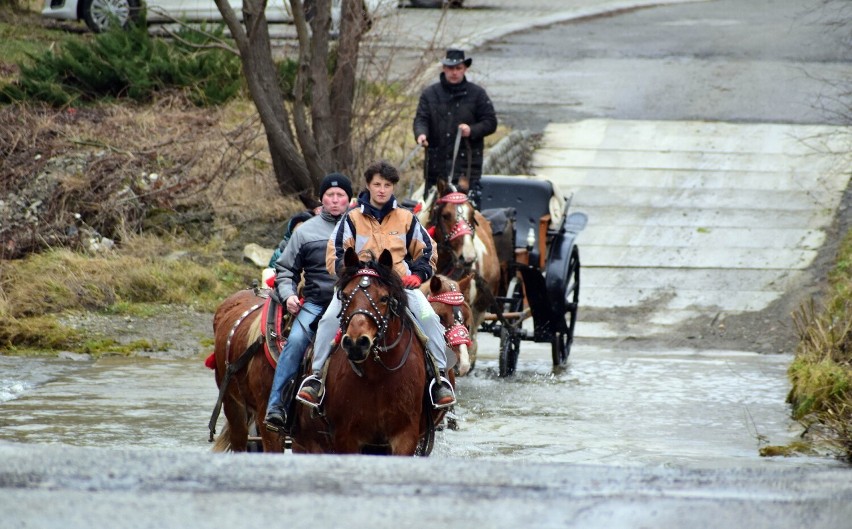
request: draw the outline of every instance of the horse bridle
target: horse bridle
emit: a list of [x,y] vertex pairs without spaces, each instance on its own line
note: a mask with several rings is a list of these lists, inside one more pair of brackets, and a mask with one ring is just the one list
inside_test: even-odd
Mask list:
[[[440,231],[441,235],[439,244],[442,249],[453,251],[450,242],[458,238],[468,235],[475,237],[475,220],[472,224],[463,216],[462,205],[469,202],[469,198],[465,193],[459,192],[451,192],[437,199],[436,204],[441,204],[441,209],[435,210],[435,224]],[[455,206],[456,210],[456,222],[449,232],[445,232],[443,224],[437,217],[445,204],[451,204]],[[462,273],[473,264],[465,261],[463,257],[457,259],[454,257],[452,261],[452,267],[445,272],[455,270],[456,261],[460,261]]]
[[469,198],[465,193],[459,192],[451,192],[437,199],[435,204],[453,204],[456,208],[457,221],[449,233],[445,233],[443,238],[444,242],[448,242],[465,235],[474,235],[475,231],[474,224],[463,218],[461,206],[469,202]]
[[[409,342],[399,364],[393,368],[388,367],[381,358],[381,353],[386,352],[394,348],[400,343],[403,333],[399,333],[394,342],[390,344],[386,344],[386,334],[388,330],[391,316],[402,317],[399,313],[397,300],[391,299],[388,304],[387,311],[384,315],[367,289],[372,284],[371,277],[382,279],[378,272],[370,268],[365,268],[357,270],[353,277],[362,277],[357,285],[348,296],[343,296],[342,289],[340,293],[342,304],[338,317],[340,321],[340,328],[344,333],[348,328],[349,324],[354,316],[362,315],[372,320],[378,328],[374,342],[370,349],[376,362],[389,371],[398,371],[406,362],[410,352],[413,333],[409,333]],[[362,292],[369,302],[371,309],[360,308],[341,318],[358,292]],[[350,363],[363,363],[367,357],[359,361],[354,361],[350,359]],[[362,372],[355,370],[361,376]],[[403,318],[403,326],[406,320]],[[383,342],[386,345],[378,345]]]
[[428,296],[427,300],[430,302],[438,302],[452,307],[453,313],[453,325],[445,331],[445,337],[448,344],[452,346],[460,345],[464,344],[470,346],[472,342],[468,328],[464,324],[461,308],[464,303],[464,297],[462,293],[457,291],[453,284],[450,291]]

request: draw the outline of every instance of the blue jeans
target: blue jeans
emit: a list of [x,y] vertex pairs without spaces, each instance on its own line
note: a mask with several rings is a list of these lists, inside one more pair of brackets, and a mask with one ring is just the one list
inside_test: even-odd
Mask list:
[[286,343],[280,354],[274,375],[271,392],[267,408],[267,413],[283,405],[283,391],[285,387],[296,375],[302,358],[314,334],[310,327],[322,311],[323,307],[315,303],[305,302],[295,318]]

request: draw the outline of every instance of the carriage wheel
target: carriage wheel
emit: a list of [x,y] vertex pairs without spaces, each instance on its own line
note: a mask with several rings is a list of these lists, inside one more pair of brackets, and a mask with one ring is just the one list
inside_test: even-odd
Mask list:
[[507,300],[503,305],[503,312],[511,312],[523,310],[524,290],[523,283],[519,277],[515,276],[510,281],[506,290],[506,296]]
[[434,446],[435,434],[435,428],[428,428],[426,434],[422,437],[419,440],[415,453],[416,456],[426,457],[430,455],[432,451]]
[[505,326],[501,329],[499,351],[499,377],[507,377],[511,375],[515,372],[519,353],[520,343],[520,338],[509,326]]
[[573,341],[579,301],[580,281],[580,264],[578,247],[574,246],[572,250],[565,280],[565,287],[564,311],[566,323],[566,328],[559,332],[555,332],[551,341],[553,365],[557,367],[564,365],[568,358]]

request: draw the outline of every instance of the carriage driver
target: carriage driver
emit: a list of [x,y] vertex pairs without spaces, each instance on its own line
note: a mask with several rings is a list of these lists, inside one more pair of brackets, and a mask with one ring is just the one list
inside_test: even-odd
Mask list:
[[[458,49],[448,49],[442,62],[442,71],[438,82],[426,87],[421,93],[413,123],[413,130],[416,142],[427,149],[424,198],[438,180],[448,179],[452,183],[460,186],[467,194],[478,211],[481,205],[481,180],[485,137],[495,132],[498,123],[494,107],[485,89],[467,79],[466,74],[473,58],[465,57],[465,51]],[[456,144],[458,134],[463,141]],[[469,180],[465,186],[463,179]]]
[[[437,257],[433,241],[414,215],[408,210],[399,206],[394,195],[394,186],[400,179],[397,169],[386,162],[378,161],[369,166],[364,172],[367,188],[358,198],[358,206],[346,213],[335,228],[329,241],[326,260],[329,272],[335,274],[342,264],[345,249],[353,247],[363,259],[387,249],[393,254],[394,269],[400,275],[405,286],[410,310],[418,318],[417,322],[428,338],[427,348],[434,357],[440,371],[437,382],[432,387],[432,400],[436,408],[445,408],[455,403],[455,394],[445,375],[447,366],[447,348],[443,326],[425,296],[418,288],[422,282],[431,278],[435,272]],[[309,405],[318,406],[322,382],[320,373],[332,349],[332,344],[340,324],[338,317],[341,310],[341,300],[335,295],[319,324],[314,348],[313,375],[307,378],[301,387],[297,398]]]
[[[305,221],[292,234],[289,242],[275,264],[276,271],[275,288],[287,311],[295,317],[288,339],[278,359],[264,422],[268,430],[282,431],[286,424],[286,411],[289,407],[290,392],[283,396],[284,390],[296,376],[302,356],[314,334],[311,327],[333,296],[335,279],[326,269],[326,256],[328,241],[334,227],[346,211],[352,196],[351,181],[343,174],[333,173],[326,176],[320,184],[321,212]],[[303,303],[297,295],[297,288],[301,278],[304,278]]]

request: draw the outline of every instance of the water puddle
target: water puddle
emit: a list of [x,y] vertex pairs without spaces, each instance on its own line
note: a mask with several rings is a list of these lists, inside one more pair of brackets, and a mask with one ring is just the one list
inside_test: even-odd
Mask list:
[[[458,430],[438,433],[434,457],[567,462],[614,465],[734,466],[755,465],[836,465],[835,460],[816,458],[760,458],[758,448],[768,444],[786,444],[795,440],[801,428],[789,419],[789,411],[784,401],[789,386],[785,374],[790,357],[736,352],[622,352],[576,345],[566,370],[552,373],[549,346],[523,342],[517,375],[506,380],[496,377],[496,356],[482,355],[473,376],[459,380]],[[208,451],[207,425],[217,394],[212,372],[203,366],[202,359],[172,360],[115,357],[88,362],[0,357],[3,374],[0,394],[13,396],[0,403],[0,439],[26,443],[59,443],[82,446],[166,448],[193,451]],[[496,339],[482,335],[482,350],[495,351]]]

